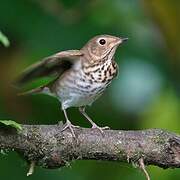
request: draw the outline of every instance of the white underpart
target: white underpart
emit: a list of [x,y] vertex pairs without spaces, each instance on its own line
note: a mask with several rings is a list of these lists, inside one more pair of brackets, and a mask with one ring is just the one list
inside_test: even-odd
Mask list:
[[[91,84],[89,80],[91,78],[88,76],[86,76],[82,70],[81,65],[81,64],[80,60],[78,64],[77,62],[73,68],[77,71],[72,71],[67,75],[69,76],[64,76],[59,82],[59,86],[56,93],[60,101],[61,101],[62,109],[66,109],[70,107],[78,107],[82,106],[91,105],[103,92],[106,88],[108,84],[107,83],[93,82],[93,84]],[[98,72],[93,73],[93,78],[98,79],[100,71],[96,71]],[[111,60],[110,60],[105,63],[107,63],[106,67],[111,64]],[[94,67],[95,68],[90,70],[92,71],[94,70],[98,67]],[[85,78],[85,81],[82,81],[81,78]],[[70,81],[67,80],[69,79]]]

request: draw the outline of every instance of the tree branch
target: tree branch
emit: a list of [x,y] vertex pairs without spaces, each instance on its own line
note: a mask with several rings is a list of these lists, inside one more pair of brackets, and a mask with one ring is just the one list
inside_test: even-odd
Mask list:
[[61,133],[62,125],[22,125],[22,131],[18,132],[16,129],[1,125],[0,128],[0,148],[3,150],[14,150],[19,153],[30,163],[34,163],[45,168],[58,168],[62,166],[66,166],[71,160],[85,159],[84,160],[90,159],[112,161],[131,162],[136,164],[143,168],[142,164],[149,165],[153,165],[165,168],[180,168],[180,136],[160,129],[152,129],[141,131],[130,131],[108,130],[104,130],[104,136],[98,131],[86,128],[74,129],[77,139],[75,140],[68,129]]

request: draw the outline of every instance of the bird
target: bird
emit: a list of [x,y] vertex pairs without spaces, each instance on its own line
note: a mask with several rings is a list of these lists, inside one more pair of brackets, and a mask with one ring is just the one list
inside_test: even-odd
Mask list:
[[124,43],[128,38],[117,37],[112,35],[98,35],[89,40],[80,50],[71,50],[61,51],[53,55],[49,56],[25,69],[21,74],[17,81],[17,85],[22,85],[28,82],[38,78],[45,77],[52,77],[52,81],[46,84],[45,84],[21,94],[27,94],[42,93],[50,95],[56,97],[60,101],[61,105],[61,110],[63,111],[66,121],[62,129],[62,131],[69,129],[73,137],[76,137],[75,133],[73,128],[79,127],[72,124],[68,117],[67,113],[67,109],[73,107],[77,107],[82,115],[87,119],[92,126],[93,129],[98,129],[102,134],[104,130],[110,127],[101,127],[96,124],[88,115],[85,110],[86,107],[89,106],[100,97],[110,84],[113,79],[117,76],[118,72],[118,66],[114,58],[115,53],[118,46]]

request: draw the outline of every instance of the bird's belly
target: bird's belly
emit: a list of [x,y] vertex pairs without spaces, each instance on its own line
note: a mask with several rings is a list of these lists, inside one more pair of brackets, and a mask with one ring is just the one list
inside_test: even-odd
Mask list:
[[56,81],[54,90],[56,95],[59,99],[61,103],[63,109],[67,109],[69,107],[78,107],[83,106],[90,105],[103,93],[106,88],[111,82],[114,76],[113,72],[110,67],[109,70],[105,69],[104,71],[98,71],[96,68],[95,72],[88,72],[84,73],[84,71],[71,71],[67,74],[66,74],[58,80]]
[[59,88],[59,90],[57,93],[58,96],[61,102],[63,110],[69,107],[78,107],[82,106],[91,105],[103,92],[106,88],[106,86],[102,85],[91,86],[86,84],[86,86],[80,88],[79,86],[75,86],[75,85],[72,87],[66,86]]

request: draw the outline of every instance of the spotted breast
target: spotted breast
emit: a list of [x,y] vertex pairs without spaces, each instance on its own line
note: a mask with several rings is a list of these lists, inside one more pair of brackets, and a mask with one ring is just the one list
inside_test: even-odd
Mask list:
[[106,62],[102,62],[97,64],[89,65],[88,66],[81,61],[72,69],[68,73],[68,71],[56,81],[53,86],[53,90],[59,98],[62,104],[62,108],[65,109],[69,107],[78,107],[82,106],[91,105],[104,91],[110,83],[112,79],[116,76],[118,71],[118,67],[115,61],[111,60],[107,60]]

